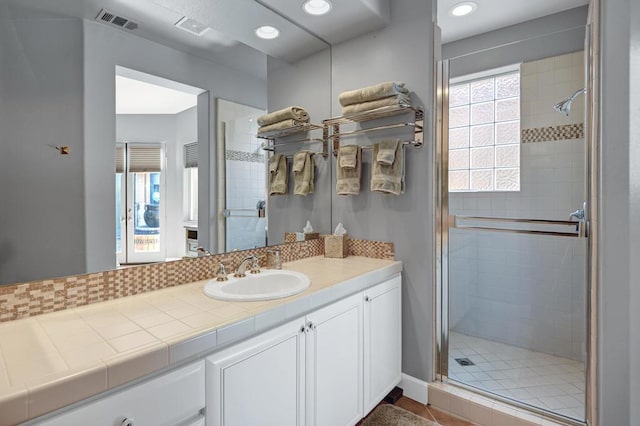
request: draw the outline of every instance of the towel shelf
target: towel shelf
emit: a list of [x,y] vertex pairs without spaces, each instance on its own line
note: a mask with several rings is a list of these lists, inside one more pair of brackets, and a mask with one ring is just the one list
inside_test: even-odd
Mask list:
[[404,104],[398,104],[400,105],[389,106],[342,116],[330,118],[323,120],[323,124],[328,125],[343,124],[348,123],[368,121],[376,119],[388,117],[411,112],[415,114],[417,120],[423,120],[423,112],[422,108]]
[[[331,127],[333,133],[327,137],[333,141],[333,154],[336,156],[340,146],[340,140],[343,138],[372,133],[377,131],[386,130],[398,129],[406,127],[413,127],[414,139],[402,141],[404,145],[409,145],[419,148],[423,146],[424,140],[424,113],[422,108],[403,104],[393,106],[389,106],[338,117],[330,118],[322,121],[327,129]],[[353,130],[345,132],[341,132],[341,125],[351,123],[357,123],[405,114],[413,113],[413,120],[409,121]],[[371,148],[370,146],[364,145],[362,149]]]
[[[262,146],[263,150],[275,153],[279,147],[289,147],[293,145],[302,144],[307,145],[311,144],[322,143],[323,145],[322,151],[318,152],[312,152],[325,158],[329,156],[328,145],[328,131],[327,127],[308,123],[303,124],[305,125],[296,126],[292,128],[280,130],[276,132],[270,132],[257,135],[258,138],[265,139],[265,141]],[[293,140],[289,140],[278,142],[279,139],[288,136],[303,132],[307,132],[320,129],[324,130],[322,138],[308,138]],[[292,158],[292,156],[288,154],[287,158]]]
[[310,131],[319,129],[323,129],[324,126],[310,123],[301,123],[301,124],[288,128],[275,130],[258,134],[257,137],[263,139],[267,139],[271,140],[296,134]]

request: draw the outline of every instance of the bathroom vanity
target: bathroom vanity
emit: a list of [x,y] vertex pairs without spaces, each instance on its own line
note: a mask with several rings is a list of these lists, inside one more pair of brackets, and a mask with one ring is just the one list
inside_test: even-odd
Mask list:
[[[29,412],[31,425],[103,425],[107,426],[166,425],[354,425],[371,410],[401,379],[401,262],[355,257],[336,259],[313,257],[285,264],[285,268],[307,274],[312,279],[310,288],[295,296],[261,303],[250,312],[251,303],[213,301],[218,312],[236,312],[234,319],[210,327],[197,335],[174,336],[162,339],[167,351],[166,365],[151,370],[140,363],[148,350],[132,351],[117,366],[105,360],[108,389],[51,407],[49,411],[58,410],[37,418],[37,407]],[[63,374],[47,386],[63,396],[65,392],[76,395],[81,384],[71,372],[67,378]],[[173,294],[187,290],[196,301],[194,290],[200,290],[204,307],[209,299],[201,291],[206,281],[172,288]],[[145,294],[103,304],[127,304],[130,310],[139,298],[144,301]],[[32,392],[28,404],[37,404],[38,392]],[[238,314],[239,307],[243,307],[248,314]],[[47,314],[39,318],[40,323],[46,320]]]

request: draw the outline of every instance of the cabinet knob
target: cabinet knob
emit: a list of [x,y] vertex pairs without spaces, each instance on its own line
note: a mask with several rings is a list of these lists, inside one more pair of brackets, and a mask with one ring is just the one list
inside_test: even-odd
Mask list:
[[121,426],[135,426],[134,422],[136,421],[132,418],[124,418],[121,423]]
[[365,302],[370,302],[371,300],[369,296],[365,296],[364,299]]

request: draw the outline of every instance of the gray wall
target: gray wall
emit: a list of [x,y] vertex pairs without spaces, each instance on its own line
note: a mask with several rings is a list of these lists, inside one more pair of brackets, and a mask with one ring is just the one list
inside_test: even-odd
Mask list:
[[637,362],[640,355],[640,287],[640,262],[636,261],[640,258],[640,220],[637,214],[640,210],[640,170],[638,166],[640,162],[640,81],[637,77],[640,73],[640,4],[636,1],[630,4],[630,12],[627,16],[631,18],[630,31],[630,75],[635,76],[630,82],[629,92],[630,96],[630,140],[629,144],[630,150],[629,160],[630,170],[630,213],[634,212],[631,217],[629,237],[630,241],[630,259],[636,259],[630,266],[630,295],[629,299],[630,323],[629,353],[630,357],[629,369],[630,389],[630,419],[640,419],[640,363]]
[[172,258],[185,256],[185,247],[184,222],[185,218],[184,207],[184,189],[183,144],[196,141],[197,123],[197,108],[193,107],[177,114],[121,114],[116,116],[116,142],[153,143],[165,143],[167,168],[165,169],[166,199],[166,221],[164,225],[166,234],[166,257]]
[[[431,129],[433,85],[432,74],[433,44],[432,1],[397,0],[391,3],[391,21],[387,28],[332,47],[332,115],[342,115],[337,99],[341,92],[384,81],[397,80],[406,82],[408,88],[413,91],[412,98],[415,104],[426,106],[425,145],[422,149],[406,148],[406,193],[400,196],[386,196],[369,191],[371,152],[366,152],[363,157],[362,192],[357,196],[338,196],[332,189],[332,227],[342,221],[351,237],[395,242],[396,258],[403,262],[403,372],[426,381],[432,380],[433,288],[433,202],[432,183],[434,178]],[[412,137],[403,131],[394,133],[394,137]],[[369,144],[378,136],[372,136],[372,140],[358,139],[358,143]],[[357,139],[352,138],[345,141],[352,143]]]
[[[328,48],[293,64],[291,64],[269,57],[268,62],[268,111],[274,111],[294,104],[303,107],[309,112],[311,123],[318,124],[331,115],[331,52]],[[328,234],[331,230],[331,219],[330,212],[332,188],[331,183],[331,159],[315,156],[316,172],[314,193],[305,197],[293,194],[293,178],[290,171],[288,195],[269,196],[268,201],[268,244],[279,244],[283,242],[285,232],[301,231],[308,219],[316,231]],[[295,143],[288,147],[278,149],[279,153],[290,155],[299,150],[322,151],[322,144],[305,145],[300,143]],[[307,138],[303,133],[277,141],[282,142]],[[307,136],[313,138],[322,138],[322,130],[315,130]]]
[[[0,115],[0,228],[0,284],[82,273],[85,269],[83,179],[83,156],[82,113],[83,101],[82,62],[82,25],[81,20],[34,17],[26,11],[22,12],[19,19],[14,19],[13,11],[6,10],[6,5],[0,5]],[[71,154],[62,157],[54,147],[68,144]]]
[[115,237],[110,213],[115,202],[112,181],[114,162],[112,149],[115,138],[115,84],[114,75],[116,65],[155,75],[206,90],[209,97],[209,113],[205,120],[198,119],[199,134],[207,134],[207,138],[199,137],[200,149],[199,185],[201,202],[199,208],[200,244],[210,247],[210,242],[215,242],[215,227],[217,211],[217,203],[213,178],[216,174],[215,150],[209,148],[216,143],[215,103],[214,98],[220,97],[242,103],[265,108],[267,95],[266,82],[257,78],[204,59],[155,43],[98,23],[84,21],[85,81],[84,99],[85,171],[86,246],[90,255],[87,264],[88,270],[93,271],[114,268],[113,250]]
[[442,46],[442,59],[452,59],[450,66],[450,76],[455,77],[521,62],[530,61],[577,51],[583,49],[588,7],[584,6],[544,17],[528,21],[464,39],[448,43]]
[[600,281],[599,308],[599,394],[599,416],[601,425],[629,425],[637,423],[640,413],[640,372],[639,368],[640,340],[640,268],[639,264],[640,254],[640,175],[638,169],[640,162],[640,88],[638,84],[640,69],[640,6],[636,1],[622,0],[614,2],[601,1],[602,16],[601,47],[601,226],[599,274]]

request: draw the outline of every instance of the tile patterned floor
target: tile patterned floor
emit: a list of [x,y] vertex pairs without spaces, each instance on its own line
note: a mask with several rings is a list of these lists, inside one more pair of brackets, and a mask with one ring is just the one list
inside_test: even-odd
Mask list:
[[[580,420],[584,420],[584,366],[581,362],[533,351],[459,333],[449,332],[449,377],[457,381],[546,410]],[[470,366],[460,366],[454,358],[468,358],[476,365]]]
[[[425,405],[419,402],[404,396],[403,396],[394,404],[421,417],[425,418],[434,422],[441,426],[475,426],[475,424],[443,412],[428,405]],[[361,420],[356,426],[360,425],[362,422]],[[385,405],[385,402],[380,403]]]

